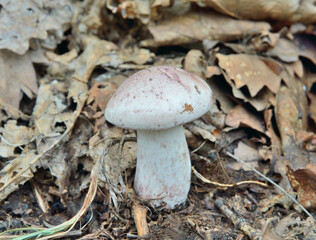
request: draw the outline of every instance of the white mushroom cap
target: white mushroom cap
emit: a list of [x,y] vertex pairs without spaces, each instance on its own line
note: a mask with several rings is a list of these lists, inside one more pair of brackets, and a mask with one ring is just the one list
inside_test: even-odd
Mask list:
[[141,130],[149,129],[153,130],[166,129],[186,123],[196,119],[204,114],[210,109],[212,102],[212,93],[206,82],[200,78],[179,68],[168,66],[157,66],[142,70],[134,74],[125,80],[117,90],[108,103],[105,112],[105,116],[108,121],[122,128]]

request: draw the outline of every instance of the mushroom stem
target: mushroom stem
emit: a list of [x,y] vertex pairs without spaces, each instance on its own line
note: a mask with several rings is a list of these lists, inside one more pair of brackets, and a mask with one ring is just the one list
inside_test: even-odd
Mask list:
[[137,162],[136,173],[134,183],[134,188],[137,194],[144,199],[152,200],[154,205],[159,206],[164,202],[167,206],[166,207],[174,208],[175,205],[185,202],[190,188],[191,169],[191,165],[187,143],[185,138],[184,129],[182,125],[164,130],[137,130]]

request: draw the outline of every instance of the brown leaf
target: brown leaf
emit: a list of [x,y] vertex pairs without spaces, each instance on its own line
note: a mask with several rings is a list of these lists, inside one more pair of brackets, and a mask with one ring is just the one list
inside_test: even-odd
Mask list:
[[[316,51],[315,36],[309,35],[296,35],[294,39],[294,44],[295,42],[299,49],[299,55],[304,57],[310,60],[315,66],[316,64]],[[316,14],[315,15],[316,17]]]
[[280,89],[277,95],[277,103],[275,111],[276,111],[276,118],[282,141],[282,146],[283,152],[290,162],[292,168],[296,169],[300,168],[305,167],[309,160],[307,156],[302,151],[298,145],[296,139],[296,135],[298,131],[303,130],[302,112],[298,105],[294,93],[284,86],[280,88]]
[[176,16],[159,22],[155,25],[149,26],[149,29],[154,38],[154,41],[144,41],[140,44],[144,46],[161,46],[186,44],[206,40],[204,39],[213,40],[231,41],[243,38],[248,33],[266,31],[270,29],[270,24],[263,22],[256,22],[240,20],[236,20],[213,12],[205,11],[201,11],[197,12],[191,12],[181,16]]
[[[238,1],[214,0],[201,0],[200,2],[205,5],[211,7],[224,14],[226,14],[236,18],[246,19],[261,20],[274,20],[286,22],[295,22],[312,23],[316,21],[316,9],[313,1],[309,0],[298,1],[296,0],[277,0],[255,1],[250,0]],[[197,0],[190,0],[195,1]]]
[[37,92],[37,83],[35,71],[32,63],[27,54],[23,55],[18,55],[7,50],[0,50],[0,86],[1,84],[0,93],[0,97],[5,103],[9,104],[18,109],[20,101],[22,97],[22,92],[24,92],[31,100]]
[[281,155],[282,152],[281,141],[276,132],[275,133],[275,128],[274,128],[272,119],[273,113],[272,109],[266,109],[264,112],[264,118],[268,134],[271,140],[271,145],[273,154],[273,158],[270,159],[274,161],[275,161],[276,158]]
[[285,62],[294,62],[298,60],[299,58],[299,50],[295,44],[291,41],[287,39],[283,38],[281,38],[273,48],[269,49],[266,53],[266,55],[274,57],[278,57],[281,60]]
[[316,178],[316,174],[310,170],[308,169],[299,169],[295,171],[292,170],[291,167],[287,166],[287,176],[293,189],[298,193],[299,203],[303,205],[306,209],[315,209],[316,207],[316,184],[315,186]]
[[114,84],[106,82],[95,82],[89,92],[89,96],[87,100],[87,101],[88,104],[92,103],[92,107],[95,111],[96,112],[102,110],[100,111],[104,111],[105,107],[106,107],[107,103],[112,95],[116,90],[118,86]]
[[137,48],[135,45],[134,47],[128,48],[124,48],[119,52],[120,58],[123,62],[132,62],[138,65],[142,65],[149,61],[150,60],[155,56],[155,54],[150,52],[148,49],[141,48]]
[[[261,111],[267,108],[274,100],[274,95],[269,89],[265,87],[261,90],[259,92],[255,97],[251,97],[251,96],[240,89],[238,89],[232,79],[224,72],[223,71],[224,78],[225,76],[226,81],[230,86],[232,89],[233,96],[238,99],[242,99],[243,101],[248,103],[249,102],[257,111]],[[214,93],[216,97],[218,94],[215,90]],[[219,102],[223,103],[223,100]],[[225,109],[222,110],[226,111]]]
[[224,69],[229,76],[234,82],[237,89],[238,89],[246,85],[252,97],[256,96],[261,89],[265,86],[269,88],[273,93],[277,93],[281,82],[281,78],[277,75],[262,61],[257,56],[253,55],[239,54],[235,54],[227,55],[217,54],[217,59],[218,57],[220,67]]
[[237,105],[235,108],[228,113],[225,123],[229,126],[235,129],[242,126],[249,127],[265,134],[265,130],[263,122],[260,118],[249,111],[244,107],[241,105]]
[[314,122],[316,125],[316,94],[311,92],[308,95],[310,101],[309,110],[309,115],[310,117]]
[[205,67],[206,63],[204,54],[200,50],[192,49],[187,54],[185,58],[184,67],[185,70],[190,72],[202,78],[204,78]]
[[18,54],[23,54],[29,49],[29,39],[34,38],[44,39],[48,37],[47,30],[59,29],[59,30],[72,21],[73,7],[70,3],[71,2],[61,1],[51,3],[47,0],[37,3],[37,1],[21,0],[17,2],[13,0],[0,0],[1,11],[0,14],[1,21],[0,30],[0,49],[8,49]]
[[74,66],[75,72],[72,77],[75,79],[86,83],[88,80],[93,70],[96,66],[107,62],[111,59],[107,56],[110,51],[117,48],[117,46],[111,42],[99,39],[95,37],[91,37],[85,36],[83,40],[85,44],[85,48],[82,54],[73,62]]

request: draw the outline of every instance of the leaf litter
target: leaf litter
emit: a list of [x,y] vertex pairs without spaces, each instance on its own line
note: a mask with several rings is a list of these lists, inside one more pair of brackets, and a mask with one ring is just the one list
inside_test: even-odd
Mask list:
[[[316,163],[315,118],[315,54],[315,8],[310,1],[285,1],[226,5],[225,1],[118,1],[103,0],[75,2],[66,0],[58,2],[25,0],[17,2],[0,0],[0,59],[1,63],[0,126],[0,219],[1,239],[52,239],[127,239],[141,237],[152,239],[313,239],[315,231],[315,169]],[[110,97],[125,78],[138,70],[154,65],[170,65],[180,67],[205,79],[212,88],[216,101],[214,111],[185,126],[185,133],[190,148],[193,170],[189,199],[175,210],[157,209],[134,194],[133,181],[137,158],[136,132],[114,127],[104,119],[104,109]],[[251,163],[251,169],[227,157],[226,152],[234,153],[236,157]],[[274,180],[283,190],[265,183]],[[20,226],[16,221],[31,227],[13,231]],[[305,213],[297,203],[309,210]],[[284,12],[284,4],[289,5]]]

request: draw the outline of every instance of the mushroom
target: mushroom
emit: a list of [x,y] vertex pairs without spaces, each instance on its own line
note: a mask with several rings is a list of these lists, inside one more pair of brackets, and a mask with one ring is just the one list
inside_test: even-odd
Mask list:
[[179,68],[168,66],[155,66],[137,72],[125,80],[117,90],[109,101],[105,110],[105,117],[107,121],[122,128],[137,130],[137,162],[134,183],[134,188],[136,192],[141,198],[152,201],[155,206],[161,206],[164,202],[167,208],[173,208],[186,200],[190,188],[191,170],[191,163],[183,125],[198,118],[207,112],[211,106],[213,97],[212,92],[207,83],[202,79]]

